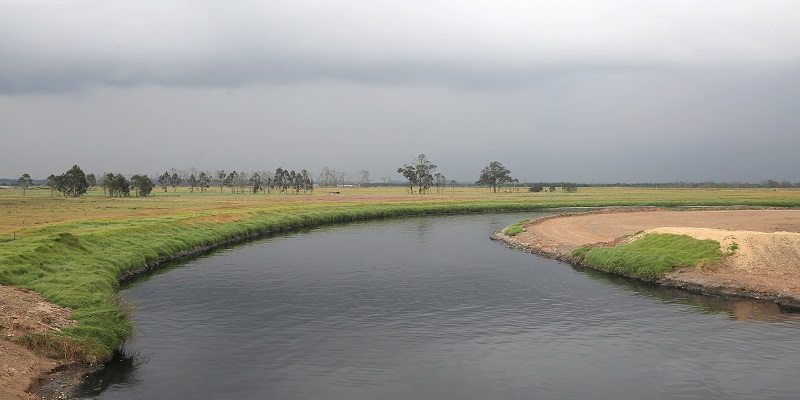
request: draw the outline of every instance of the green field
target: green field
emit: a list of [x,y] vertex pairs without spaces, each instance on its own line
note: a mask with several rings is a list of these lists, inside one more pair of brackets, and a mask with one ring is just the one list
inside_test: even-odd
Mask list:
[[523,210],[564,207],[639,206],[679,207],[689,206],[800,207],[800,191],[787,189],[670,189],[580,188],[577,193],[552,192],[536,193],[518,192],[490,193],[487,189],[465,188],[448,189],[442,194],[410,195],[401,188],[336,189],[342,194],[328,194],[328,189],[317,189],[313,195],[275,194],[234,194],[217,190],[190,193],[186,187],[159,193],[147,198],[106,198],[101,191],[95,190],[80,198],[72,199],[53,197],[47,189],[29,189],[24,197],[19,190],[0,190],[0,284],[24,287],[36,291],[57,304],[73,308],[78,326],[46,335],[30,335],[16,340],[65,358],[91,361],[105,359],[129,336],[132,328],[123,305],[117,300],[118,278],[127,272],[196,248],[303,226],[407,215]]

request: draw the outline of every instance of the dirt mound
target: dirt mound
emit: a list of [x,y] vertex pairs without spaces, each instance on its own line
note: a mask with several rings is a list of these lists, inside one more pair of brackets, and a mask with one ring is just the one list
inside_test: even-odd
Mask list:
[[38,397],[26,392],[36,381],[41,375],[63,365],[60,361],[39,355],[13,342],[12,339],[31,333],[43,333],[49,331],[56,331],[68,326],[74,326],[76,322],[69,319],[72,310],[49,303],[36,293],[22,289],[0,285],[0,353],[0,399],[34,399]]

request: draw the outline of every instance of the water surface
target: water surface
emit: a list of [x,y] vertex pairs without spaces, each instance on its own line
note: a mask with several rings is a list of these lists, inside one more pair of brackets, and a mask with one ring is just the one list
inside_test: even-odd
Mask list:
[[137,304],[133,319],[136,331],[123,356],[82,388],[84,398],[111,399],[158,398],[227,399],[579,399],[796,398],[800,392],[800,318],[769,303],[696,296],[582,269],[509,249],[488,239],[489,233],[535,214],[525,213],[407,218],[332,226],[267,238],[184,262],[130,286],[122,294]]

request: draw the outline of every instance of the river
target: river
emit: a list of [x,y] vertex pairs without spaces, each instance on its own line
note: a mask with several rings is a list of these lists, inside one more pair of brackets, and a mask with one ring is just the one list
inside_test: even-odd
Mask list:
[[800,391],[800,315],[783,311],[772,303],[698,296],[583,269],[510,249],[488,239],[491,233],[535,213],[511,213],[402,218],[323,227],[273,236],[170,265],[153,275],[144,277],[121,292],[133,305],[134,336],[119,357],[80,388],[79,398],[114,399],[617,399],[664,399],[797,398]]

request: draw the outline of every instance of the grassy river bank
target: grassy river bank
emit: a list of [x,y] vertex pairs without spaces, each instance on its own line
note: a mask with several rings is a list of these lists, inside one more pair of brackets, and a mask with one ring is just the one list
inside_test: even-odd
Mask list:
[[666,207],[691,206],[800,207],[800,190],[733,190],[596,188],[582,188],[576,193],[513,193],[491,194],[484,189],[458,189],[437,195],[409,195],[399,188],[340,189],[341,194],[288,195],[270,194],[234,194],[212,191],[191,193],[183,187],[177,191],[161,192],[150,198],[107,198],[97,190],[80,199],[51,198],[49,190],[28,190],[24,198],[21,191],[7,190],[0,192],[0,284],[27,288],[43,295],[47,300],[74,310],[71,318],[79,323],[56,332],[18,336],[14,341],[54,357],[70,360],[95,362],[107,359],[132,331],[126,308],[116,297],[120,279],[138,270],[184,255],[235,241],[299,227],[368,219],[427,214],[534,210],[563,207],[654,206]]

